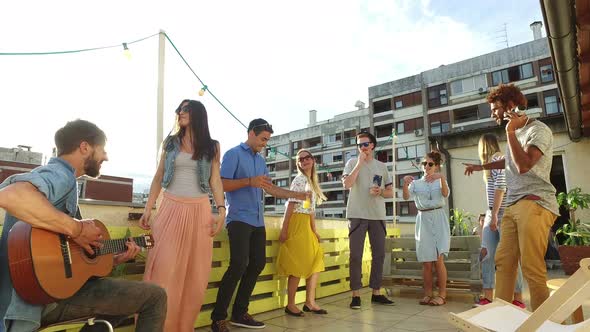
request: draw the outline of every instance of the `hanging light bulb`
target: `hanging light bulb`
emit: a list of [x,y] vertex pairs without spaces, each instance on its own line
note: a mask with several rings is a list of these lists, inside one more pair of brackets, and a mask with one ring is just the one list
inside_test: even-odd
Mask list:
[[198,94],[200,95],[198,96],[203,96],[205,93],[207,89],[207,85],[203,85],[203,87],[199,90]]
[[124,49],[123,52],[124,56],[130,61],[132,56],[130,51],[127,45],[127,43],[124,43],[122,44]]

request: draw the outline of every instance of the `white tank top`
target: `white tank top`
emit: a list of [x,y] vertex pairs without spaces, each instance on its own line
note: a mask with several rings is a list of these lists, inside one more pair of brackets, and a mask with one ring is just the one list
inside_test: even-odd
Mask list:
[[169,193],[176,196],[189,197],[200,197],[208,194],[202,192],[199,185],[199,181],[197,169],[197,161],[192,159],[192,153],[179,152],[174,163],[174,173],[170,183],[166,190]]

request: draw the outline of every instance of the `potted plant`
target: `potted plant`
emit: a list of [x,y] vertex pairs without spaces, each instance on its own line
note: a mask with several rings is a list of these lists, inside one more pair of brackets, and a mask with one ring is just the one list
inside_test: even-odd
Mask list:
[[560,241],[558,249],[563,270],[568,275],[573,274],[579,267],[579,261],[583,258],[590,257],[590,225],[582,222],[576,218],[576,211],[589,208],[590,202],[590,194],[582,193],[581,188],[575,188],[567,192],[562,192],[557,195],[558,204],[565,207],[569,212],[569,221],[557,229],[556,234],[561,236],[557,237]]
[[472,235],[472,232],[474,224],[473,219],[473,215],[467,212],[462,209],[451,209],[450,214],[450,218],[451,236],[468,236]]

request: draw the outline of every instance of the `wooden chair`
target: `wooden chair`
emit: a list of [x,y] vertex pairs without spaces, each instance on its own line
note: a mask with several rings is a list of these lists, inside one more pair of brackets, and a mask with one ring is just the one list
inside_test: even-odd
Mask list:
[[66,329],[75,328],[77,327],[80,328],[86,324],[90,325],[94,325],[98,323],[105,324],[109,332],[114,332],[112,325],[107,320],[97,319],[93,317],[83,318],[62,322],[60,322],[46,326],[42,326],[37,332],[53,332],[62,331]]
[[536,331],[541,328],[545,332],[558,331],[562,332],[571,331],[590,331],[590,318],[578,324],[568,325],[561,325],[586,299],[590,298],[590,257],[580,260],[580,267],[577,272],[572,275],[565,284],[561,287],[551,296],[533,313],[515,306],[499,299],[490,304],[463,312],[459,314],[449,313],[448,321],[463,331],[471,331],[488,332],[492,331],[521,332]]

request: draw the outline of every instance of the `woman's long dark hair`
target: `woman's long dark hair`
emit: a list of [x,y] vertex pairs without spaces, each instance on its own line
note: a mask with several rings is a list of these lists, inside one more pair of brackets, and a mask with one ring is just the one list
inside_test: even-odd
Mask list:
[[180,104],[176,110],[177,117],[176,118],[175,130],[172,136],[178,137],[181,141],[186,132],[186,128],[178,127],[178,117],[181,108],[184,103],[189,103],[185,106],[189,111],[189,123],[192,133],[192,138],[193,154],[192,159],[195,160],[204,158],[208,160],[213,160],[217,152],[217,141],[211,138],[208,124],[208,120],[206,108],[201,102],[193,100],[185,99]]

